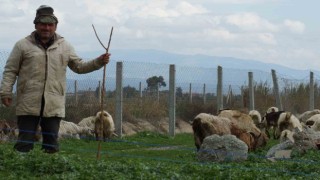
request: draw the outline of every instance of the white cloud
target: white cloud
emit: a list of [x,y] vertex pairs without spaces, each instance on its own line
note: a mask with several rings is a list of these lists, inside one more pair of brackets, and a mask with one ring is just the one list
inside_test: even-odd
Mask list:
[[237,14],[229,15],[225,18],[227,23],[233,25],[234,25],[243,30],[250,31],[267,31],[276,32],[278,29],[278,27],[267,20],[262,18],[256,14],[254,13],[250,13],[246,12],[248,13],[241,13]]
[[[284,5],[282,0],[162,0],[141,0],[137,1],[131,0],[102,0],[98,1],[86,0],[70,0],[62,2],[57,0],[0,0],[0,21],[1,25],[0,32],[0,49],[10,49],[15,41],[31,33],[34,28],[33,21],[36,9],[43,4],[52,5],[59,20],[58,32],[74,45],[77,51],[95,51],[101,47],[94,34],[91,24],[94,24],[102,41],[107,42],[111,26],[115,27],[111,47],[117,49],[125,48],[150,49],[155,49],[187,54],[198,53],[204,53],[208,55],[225,56],[262,60],[268,62],[285,63],[285,59],[303,60],[307,59],[314,60],[320,55],[317,50],[319,46],[318,30],[318,23],[312,23],[312,19],[307,19],[312,28],[316,27],[313,34],[308,33],[300,35],[306,31],[304,13],[291,15],[288,9],[281,9]],[[270,13],[276,10],[280,12],[276,16]],[[265,9],[266,4],[268,8],[274,7],[277,9]],[[308,25],[308,30],[313,31]]]
[[203,38],[209,38],[211,37],[217,40],[217,39],[229,41],[230,40],[234,40],[236,37],[236,35],[232,33],[225,29],[219,28],[221,29],[205,29],[203,34],[205,37]]
[[[201,0],[202,2],[206,2],[214,4],[232,4],[230,5],[235,4],[256,4],[267,3],[271,3],[280,1],[282,0]],[[192,2],[198,2],[198,0],[192,0]]]
[[199,5],[193,5],[187,2],[183,1],[184,2],[180,2],[176,7],[176,10],[181,13],[181,14],[190,16],[191,15],[207,13],[208,11],[203,7]]
[[273,34],[269,33],[261,33],[257,35],[258,37],[263,43],[271,45],[276,45],[277,43],[276,39],[274,38]]
[[304,23],[303,23],[299,21],[296,21],[287,19],[284,21],[284,25],[291,31],[295,33],[303,33],[305,29],[305,27]]

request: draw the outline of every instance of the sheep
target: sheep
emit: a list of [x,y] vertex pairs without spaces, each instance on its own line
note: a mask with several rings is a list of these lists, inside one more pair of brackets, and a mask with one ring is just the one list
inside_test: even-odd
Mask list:
[[259,112],[260,111],[255,110],[251,110],[250,112],[249,110],[249,115],[252,119],[256,125],[260,124],[262,120],[261,115]]
[[313,129],[315,131],[320,131],[320,114],[315,114],[317,115],[314,115],[311,117],[306,121],[306,125],[309,125],[311,129]]
[[306,124],[307,120],[313,116],[317,114],[320,114],[320,110],[318,109],[313,109],[315,110],[307,111],[298,116],[298,118],[300,121],[301,122],[305,124]]
[[269,138],[271,137],[270,132],[269,132],[272,127],[273,129],[273,138],[276,139],[277,139],[275,132],[276,132],[278,121],[280,114],[281,114],[285,111],[277,111],[271,110],[270,112],[270,108],[269,108],[266,113],[264,117],[263,118],[263,124],[264,124],[266,129],[265,130],[266,133]]
[[71,138],[80,139],[80,136],[85,135],[91,135],[93,133],[93,129],[92,129],[88,127],[82,127],[72,122],[64,121],[66,120],[61,120],[60,125],[60,126],[58,134],[58,139],[67,138]]
[[78,125],[84,127],[88,127],[92,129],[95,129],[96,116],[90,116],[88,117],[87,117],[83,119],[79,122],[78,121]]
[[275,132],[277,140],[279,138],[282,131],[287,129],[291,131],[296,128],[301,132],[303,131],[303,129],[302,125],[297,117],[296,117],[290,112],[282,112],[279,116],[277,124],[277,128]]
[[200,113],[194,118],[192,122],[191,122],[194,134],[195,145],[198,150],[200,149],[201,144],[202,144],[205,137],[215,134],[220,135],[231,134],[231,130],[230,129],[231,123],[230,119],[215,116],[210,114],[204,113]]
[[9,124],[5,121],[7,120],[0,120],[0,143],[3,142],[7,142],[9,140],[10,130],[11,129]]
[[287,140],[289,140],[294,143],[294,137],[293,139],[294,132],[290,130],[286,129],[287,130],[283,130],[281,133],[280,138],[280,143],[285,142]]
[[241,140],[247,144],[249,150],[254,150],[258,147],[262,146],[266,144],[267,137],[261,133],[259,129],[255,126],[252,120],[249,115],[244,114],[237,111],[229,110],[228,111],[222,110],[218,116],[213,115],[204,113],[199,114],[193,119],[192,124],[194,135],[195,144],[198,150],[199,150],[204,138],[213,134],[224,135],[230,134],[234,135]]
[[9,124],[8,124],[6,120],[0,120],[0,133],[6,134],[6,135],[10,133],[10,129],[11,129]]
[[113,135],[115,130],[114,122],[112,117],[107,111],[103,111],[102,115],[100,110],[96,115],[95,126],[95,130],[96,140],[101,140],[105,141]]
[[221,117],[225,117],[231,119],[234,125],[232,130],[232,134],[236,135],[238,137],[236,134],[236,131],[242,131],[239,133],[248,133],[245,135],[250,135],[253,140],[253,142],[249,145],[248,146],[249,150],[254,150],[259,147],[265,146],[269,138],[268,138],[266,134],[259,129],[254,123],[252,119],[249,115],[236,110],[224,110],[220,112],[218,116]]
[[266,113],[277,112],[280,110],[276,107],[269,107],[266,112]]

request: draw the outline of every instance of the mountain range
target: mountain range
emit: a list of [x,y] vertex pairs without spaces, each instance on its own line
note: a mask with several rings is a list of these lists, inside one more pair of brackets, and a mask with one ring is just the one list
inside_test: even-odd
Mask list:
[[[147,49],[137,49],[123,50],[118,49],[114,50],[111,50],[112,60],[121,61],[125,61],[144,62],[162,64],[173,64],[181,66],[199,67],[206,68],[217,68],[218,65],[224,68],[228,68],[241,70],[254,71],[263,71],[269,73],[271,72],[271,69],[273,69],[277,72],[286,76],[291,79],[302,79],[310,74],[310,70],[300,70],[287,67],[276,64],[262,62],[255,60],[242,59],[233,57],[227,57],[211,56],[198,54],[194,55],[190,55],[176,54],[157,50]],[[83,52],[79,54],[83,57],[95,57],[101,53],[96,52],[92,52],[88,53]],[[315,73],[319,73],[320,71],[315,71],[311,70]]]
[[[216,70],[219,65],[223,68],[223,85],[224,91],[228,91],[230,85],[233,89],[237,89],[248,82],[248,72],[252,72],[254,77],[254,81],[259,82],[266,82],[272,87],[271,69],[275,70],[279,79],[283,80],[280,86],[286,86],[286,82],[309,82],[310,70],[299,70],[275,64],[265,63],[255,60],[250,60],[231,57],[223,57],[203,55],[186,55],[170,53],[162,51],[149,49],[113,49],[109,52],[112,54],[111,61],[107,67],[107,71],[106,88],[110,90],[115,89],[116,66],[115,62],[124,61],[124,78],[123,87],[128,86],[138,88],[141,82],[143,87],[147,87],[146,79],[153,76],[163,76],[167,85],[169,81],[169,64],[176,64],[176,87],[181,87],[184,91],[188,91],[190,82],[196,92],[201,92],[203,84],[207,84],[208,91],[215,92],[217,81],[217,74]],[[68,92],[72,92],[74,88],[73,82],[78,79],[79,89],[94,89],[98,86],[98,82],[101,81],[103,72],[102,70],[97,71],[84,75],[78,75],[69,70],[67,72],[67,84]],[[102,53],[100,52],[78,52],[79,56],[85,59],[91,59],[96,57]],[[3,69],[7,57],[9,53],[6,51],[0,51],[2,62],[0,69]],[[316,74],[320,74],[320,71],[312,71]],[[166,90],[168,86],[162,89]]]

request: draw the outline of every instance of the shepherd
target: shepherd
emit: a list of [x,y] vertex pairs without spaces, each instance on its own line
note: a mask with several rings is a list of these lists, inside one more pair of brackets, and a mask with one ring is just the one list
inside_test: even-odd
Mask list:
[[89,61],[85,61],[76,54],[72,45],[65,40],[65,38],[56,33],[58,23],[58,19],[54,14],[54,9],[46,5],[41,5],[36,11],[36,16],[33,22],[35,25],[35,30],[28,36],[18,41],[15,45],[6,63],[3,74],[0,90],[0,94],[2,102],[6,107],[12,105],[13,93],[13,86],[17,79],[17,93],[16,108],[17,124],[19,131],[18,139],[13,148],[20,152],[28,152],[33,149],[36,132],[38,124],[41,126],[43,139],[42,148],[46,153],[55,153],[59,151],[58,134],[61,119],[65,117],[66,78],[66,68],[68,67],[74,72],[80,74],[88,73],[100,69],[109,63],[110,53],[105,53],[96,58]]

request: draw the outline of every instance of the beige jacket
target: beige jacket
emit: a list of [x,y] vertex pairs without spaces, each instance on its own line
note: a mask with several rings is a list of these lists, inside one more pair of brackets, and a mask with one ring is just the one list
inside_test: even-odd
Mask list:
[[4,69],[2,83],[1,81],[0,94],[1,98],[6,97],[12,97],[13,86],[17,79],[17,94],[16,115],[32,115],[39,116],[41,107],[42,95],[44,95],[45,102],[43,116],[46,117],[51,117],[55,116],[60,117],[65,117],[65,106],[66,84],[66,71],[67,66],[73,71],[79,74],[92,72],[92,71],[100,69],[103,65],[97,58],[90,61],[84,61],[76,55],[73,48],[64,38],[57,34],[54,42],[47,50],[35,43],[34,32],[32,34],[21,40],[16,43],[8,59]]

